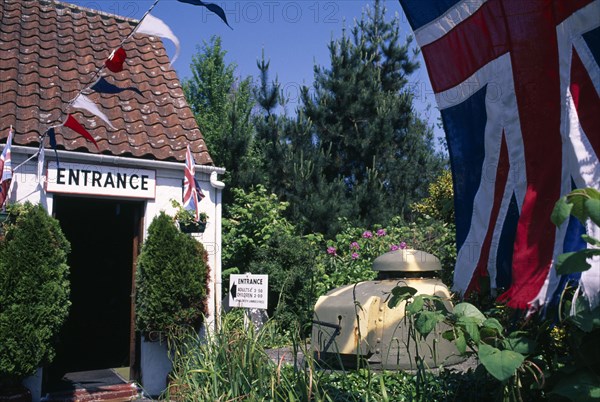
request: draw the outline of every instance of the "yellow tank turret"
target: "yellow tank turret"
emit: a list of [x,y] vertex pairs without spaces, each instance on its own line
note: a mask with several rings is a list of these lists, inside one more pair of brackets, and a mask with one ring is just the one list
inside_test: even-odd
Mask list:
[[415,358],[418,353],[426,366],[434,367],[459,363],[465,359],[459,355],[455,345],[440,336],[450,327],[439,323],[433,332],[425,339],[420,339],[420,335],[409,336],[409,322],[405,318],[405,301],[391,310],[386,302],[395,286],[408,286],[416,289],[418,294],[440,296],[448,310],[452,310],[451,297],[448,287],[434,274],[442,269],[439,259],[432,255],[419,250],[405,249],[386,253],[375,260],[372,268],[379,273],[377,279],[337,288],[320,297],[315,305],[312,335],[312,344],[316,357],[331,364],[341,363],[345,367],[355,367],[359,358],[377,367],[388,369],[415,369]]

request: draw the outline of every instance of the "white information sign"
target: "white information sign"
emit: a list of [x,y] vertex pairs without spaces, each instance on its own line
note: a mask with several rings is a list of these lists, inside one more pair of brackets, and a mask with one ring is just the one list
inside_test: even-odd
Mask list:
[[267,309],[268,297],[268,275],[254,275],[249,273],[247,274],[234,274],[230,275],[229,301],[230,307],[241,307],[248,308]]
[[134,198],[154,199],[156,188],[156,172],[153,170],[135,169],[116,166],[89,165],[83,164],[61,162],[59,166],[55,161],[50,161],[48,165],[46,191],[60,193],[125,197]]

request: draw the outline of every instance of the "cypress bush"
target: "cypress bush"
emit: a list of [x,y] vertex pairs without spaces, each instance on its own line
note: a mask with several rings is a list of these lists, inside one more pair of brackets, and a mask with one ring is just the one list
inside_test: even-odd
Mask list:
[[206,312],[208,270],[206,253],[201,243],[178,230],[172,218],[162,212],[151,223],[137,264],[136,287],[136,325],[138,330],[146,334],[154,332],[173,332],[184,327],[191,327],[198,329]]
[[5,382],[17,381],[34,373],[41,366],[52,361],[55,354],[53,342],[68,315],[70,287],[68,276],[67,256],[70,251],[70,244],[64,236],[57,220],[49,216],[42,206],[27,204],[11,206],[9,222],[4,224],[5,234],[0,240],[0,379]]

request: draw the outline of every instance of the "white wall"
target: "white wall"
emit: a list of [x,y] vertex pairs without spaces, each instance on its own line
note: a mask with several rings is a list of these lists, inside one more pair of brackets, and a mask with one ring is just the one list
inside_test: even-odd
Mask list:
[[[171,204],[171,198],[181,203],[183,174],[184,164],[164,163],[165,168],[161,168],[144,166],[144,160],[133,160],[129,158],[122,158],[95,156],[70,152],[61,152],[60,161],[102,165],[115,165],[115,160],[120,160],[124,163],[118,166],[156,170],[156,196],[154,200],[145,200],[144,233],[144,239],[147,234],[147,230],[153,218],[163,211],[170,215],[175,215],[175,210]],[[209,322],[213,325],[220,309],[221,287],[221,189],[214,186],[211,182],[210,172],[199,172],[197,167],[196,176],[205,197],[200,203],[200,209],[208,215],[205,233],[194,235],[196,239],[202,243],[207,251],[210,270],[210,279],[208,297]],[[28,162],[13,173],[13,181],[8,202],[22,202],[41,203],[51,215],[53,211],[53,194],[45,192],[39,184],[37,160],[33,160]],[[12,146],[12,164],[14,169],[38,149]],[[54,160],[52,152],[46,152],[46,159]],[[92,162],[87,159],[97,157],[98,162]],[[84,160],[77,159],[80,154]],[[153,161],[153,166],[158,164]]]

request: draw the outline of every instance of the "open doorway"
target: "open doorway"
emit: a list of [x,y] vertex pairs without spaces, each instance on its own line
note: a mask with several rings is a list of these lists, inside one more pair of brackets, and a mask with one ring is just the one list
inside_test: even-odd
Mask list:
[[143,215],[143,202],[73,197],[54,195],[54,214],[71,245],[71,252],[69,257],[71,292],[70,298],[71,304],[69,316],[59,336],[56,356],[46,375],[48,389],[60,387],[63,376],[68,373],[130,367],[135,353],[135,338],[132,334],[132,304],[134,265],[140,234],[140,222]]

